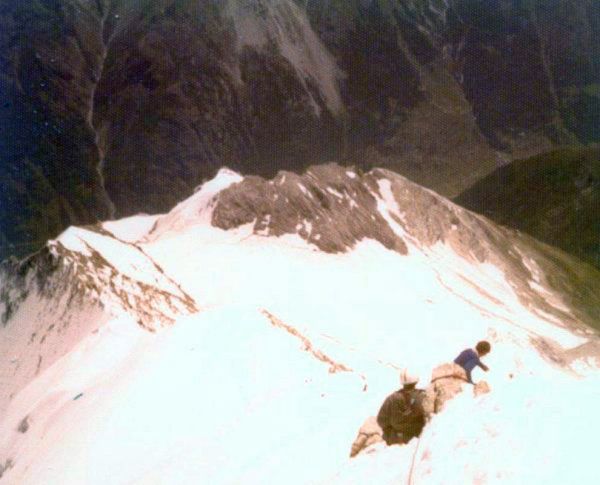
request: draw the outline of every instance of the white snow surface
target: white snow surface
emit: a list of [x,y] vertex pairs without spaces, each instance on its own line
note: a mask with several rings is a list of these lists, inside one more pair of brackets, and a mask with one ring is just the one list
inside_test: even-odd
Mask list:
[[94,250],[99,252],[113,267],[118,269],[121,274],[129,277],[133,280],[146,284],[175,295],[179,294],[180,290],[175,283],[163,274],[152,260],[137,246],[133,244],[125,244],[121,241],[103,234],[76,227],[71,227],[62,234],[59,240],[67,249],[89,255],[89,251]]
[[[8,463],[0,484],[165,484],[188,483],[227,484],[348,484],[445,484],[600,483],[595,447],[599,430],[600,374],[597,361],[590,359],[560,365],[541,354],[531,342],[540,340],[557,349],[570,349],[585,343],[588,338],[565,329],[522,305],[503,273],[493,265],[468,262],[442,244],[423,250],[410,241],[410,254],[403,256],[367,239],[345,254],[324,254],[294,234],[277,238],[253,235],[250,225],[226,232],[211,226],[209,217],[215,194],[241,177],[225,171],[168,214],[157,218],[151,231],[148,219],[131,218],[104,225],[115,235],[138,245],[112,244],[110,237],[74,229],[63,234],[58,241],[73,250],[84,251],[91,245],[121,271],[173,292],[183,290],[194,298],[200,310],[153,334],[144,330],[126,313],[108,318],[89,311],[86,334],[70,339],[71,350],[12,396],[6,412],[0,416],[0,467]],[[380,444],[351,460],[348,455],[358,428],[368,416],[376,414],[384,398],[398,387],[398,369],[409,367],[426,386],[433,367],[450,360],[482,338],[492,342],[492,353],[484,358],[491,372],[474,371],[473,378],[489,382],[491,393],[475,398],[467,389],[429,422],[421,438],[401,447]],[[31,308],[23,308],[10,325],[0,329],[3,343],[22,331]],[[39,355],[23,347],[10,349],[23,365],[34,365]],[[387,189],[377,206],[383,215],[396,211]],[[10,385],[11,373],[3,369],[1,391]],[[153,278],[151,260],[165,272]]]
[[166,215],[158,218],[152,228],[146,236],[149,239],[154,239],[169,232],[177,234],[180,231],[197,224],[210,225],[214,206],[218,193],[234,184],[242,181],[243,177],[239,174],[226,168],[222,168],[213,179],[200,186],[192,196],[179,204]]
[[109,221],[102,223],[102,227],[109,232],[122,241],[133,243],[137,241],[149,233],[156,222],[158,216],[154,215],[141,215],[132,216],[118,221]]

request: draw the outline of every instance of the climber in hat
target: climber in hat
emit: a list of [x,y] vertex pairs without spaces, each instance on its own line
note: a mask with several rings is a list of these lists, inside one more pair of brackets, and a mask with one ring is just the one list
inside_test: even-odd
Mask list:
[[405,370],[401,374],[401,382],[403,387],[387,397],[380,409],[377,418],[377,422],[382,429],[383,433],[383,438],[388,445],[408,443],[413,437],[419,436],[426,422],[427,414],[424,408],[423,403],[425,396],[425,391],[421,389],[417,389],[418,378]]

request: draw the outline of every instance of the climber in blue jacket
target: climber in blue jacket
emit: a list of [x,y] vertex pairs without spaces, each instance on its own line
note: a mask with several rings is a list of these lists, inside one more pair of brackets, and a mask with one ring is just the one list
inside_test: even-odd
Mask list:
[[479,341],[474,349],[466,349],[459,354],[454,361],[454,363],[462,367],[466,372],[468,381],[473,384],[471,373],[473,369],[477,366],[481,367],[486,373],[489,369],[487,366],[481,362],[480,358],[488,354],[491,349],[490,343],[486,341]]

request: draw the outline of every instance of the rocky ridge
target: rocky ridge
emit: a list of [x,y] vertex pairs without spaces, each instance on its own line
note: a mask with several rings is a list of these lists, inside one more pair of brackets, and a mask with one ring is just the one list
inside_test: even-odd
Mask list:
[[[584,325],[598,322],[598,273],[592,268],[580,282],[577,261],[530,238],[498,226],[387,169],[362,170],[329,164],[309,168],[301,175],[282,171],[271,180],[224,170],[163,217],[133,218],[99,226],[69,229],[37,255],[22,262],[4,263],[0,272],[4,338],[0,340],[0,376],[6,384],[0,394],[0,416],[9,402],[0,471],[12,480],[51,482],[73,468],[72,446],[84,442],[97,446],[99,434],[106,444],[98,449],[114,453],[114,443],[145,439],[149,450],[162,442],[171,453],[185,432],[199,441],[181,461],[183,470],[200,449],[215,450],[221,437],[234,429],[243,439],[239,452],[228,443],[222,448],[234,454],[210,455],[207,463],[230,463],[234,466],[194,470],[186,475],[224,477],[222,469],[232,470],[231,480],[249,476],[247,467],[235,468],[251,448],[267,459],[252,482],[263,483],[272,473],[269,451],[282,443],[281,429],[289,430],[289,413],[280,413],[281,408],[304,414],[314,421],[297,422],[287,439],[298,447],[283,450],[291,464],[307,442],[296,438],[309,429],[320,429],[322,417],[338,406],[368,398],[374,411],[389,383],[383,368],[397,369],[429,349],[424,361],[444,358],[438,346],[467,322],[473,337],[486,329],[495,346],[490,400],[462,400],[460,409],[437,415],[433,425],[426,428],[420,450],[432,460],[411,466],[412,449],[406,447],[406,467],[389,469],[429,480],[433,465],[466,442],[454,434],[456,421],[476,415],[483,419],[468,430],[470,450],[463,459],[467,471],[484,435],[494,438],[510,423],[505,442],[489,442],[500,451],[518,435],[520,423],[537,417],[545,405],[568,422],[579,422],[576,434],[584,433],[588,424],[579,421],[568,397],[562,401],[571,414],[553,406],[548,389],[574,391],[589,377],[594,380],[600,348],[598,332]],[[178,280],[196,299],[211,292],[204,311],[155,336],[148,332],[182,314],[197,311],[193,300],[177,284]],[[346,436],[355,418],[338,427],[304,435],[323,453],[332,446],[322,436]],[[596,380],[576,396],[579,402],[593,402]],[[377,429],[361,429],[361,446],[377,439]],[[50,461],[40,460],[39,448],[31,448],[45,437]],[[357,475],[356,468],[344,466],[344,474],[335,477],[340,484]],[[469,313],[436,304],[437,300],[469,306]],[[288,276],[306,265],[307,269],[295,287]],[[142,463],[145,446],[137,448],[128,463]],[[352,321],[356,302],[363,302],[367,311]],[[219,280],[229,280],[224,286],[232,298],[220,299]],[[427,273],[427,285],[414,284],[420,269]],[[75,441],[56,427],[57,419],[65,430],[76,428]],[[340,262],[350,271],[328,279]],[[130,476],[156,477],[156,470],[150,468]],[[42,371],[67,351],[66,359],[46,372]],[[494,416],[505,402],[509,409],[501,420]],[[364,298],[366,280],[378,288]],[[354,463],[386,451],[372,449]],[[453,436],[448,447],[438,437],[439,433]],[[282,480],[290,477],[288,464],[280,468]],[[389,277],[377,278],[387,265],[392,268]],[[106,422],[115,433],[97,433]],[[76,457],[84,464],[90,454],[88,449]],[[281,260],[273,256],[279,249],[291,257]],[[240,287],[230,273],[244,273]],[[390,299],[379,301],[374,295],[388,291]],[[367,464],[368,476],[376,469],[380,461]],[[535,425],[527,439],[536,439],[540,427]],[[55,452],[64,439],[69,445],[64,452]],[[134,421],[134,428],[125,433],[122,424]],[[346,453],[345,443],[330,455]],[[436,289],[453,293],[448,301]],[[228,250],[210,252],[224,242]],[[113,467],[101,467],[101,472],[114,473]],[[551,441],[547,457],[557,451]],[[271,428],[274,439],[262,440]],[[78,483],[78,471],[67,480]],[[179,465],[171,476],[182,476]],[[390,305],[378,315],[378,305]],[[559,387],[568,379],[574,387]],[[165,401],[174,406],[163,413]],[[29,381],[33,385],[15,395]],[[333,378],[344,385],[336,390]],[[452,476],[465,479],[458,469]],[[121,452],[114,462],[124,463]],[[205,396],[220,395],[218,402]]]
[[[48,300],[66,301],[65,306],[98,306],[110,312],[115,308],[131,313],[144,328],[153,331],[158,327],[172,322],[174,316],[197,311],[194,301],[163,273],[162,269],[154,263],[135,245],[113,239],[119,245],[126,246],[122,250],[126,257],[132,257],[132,266],[137,270],[145,264],[152,272],[150,282],[144,274],[128,274],[119,269],[86,239],[98,229],[85,230],[72,228],[67,232],[76,233],[75,237],[81,236],[82,248],[70,249],[60,239],[51,241],[45,249],[23,261],[5,261],[1,269],[2,291],[1,298],[2,308],[1,317],[3,326],[9,325],[11,319],[25,300],[32,295]],[[101,238],[114,239],[108,232],[102,231]]]
[[456,195],[499,164],[567,142],[598,140],[598,104],[600,11],[594,1],[527,2],[411,1],[309,1],[65,0],[53,2],[8,0],[0,8],[0,142],[2,186],[0,210],[2,255],[30,253],[68,226],[142,212],[164,212],[225,164],[245,174],[272,176],[280,169],[299,171],[314,164],[332,160],[364,166],[386,166],[446,195]]
[[[46,247],[23,261],[5,260],[0,267],[0,335],[9,335],[0,340],[0,372],[16,384],[9,395],[0,395],[0,410],[18,389],[68,352],[75,343],[98,331],[109,318],[126,316],[150,333],[171,324],[176,316],[193,313],[198,310],[195,301],[182,290],[137,246],[120,241],[97,227],[84,228],[71,228],[55,241],[50,241]],[[116,253],[120,260],[127,260],[128,266],[114,259]]]
[[[200,211],[208,211],[212,225],[226,230],[248,225],[255,235],[275,237],[290,234],[299,236],[319,250],[335,253],[349,251],[361,240],[373,239],[389,249],[404,255],[411,251],[435,250],[436,245],[445,245],[467,260],[484,264],[488,262],[502,269],[519,297],[534,307],[543,309],[565,325],[576,322],[578,318],[596,328],[600,298],[600,276],[596,270],[551,247],[542,244],[527,236],[495,224],[484,217],[471,212],[389,170],[376,169],[366,172],[329,164],[311,167],[303,175],[282,171],[271,180],[250,176],[230,184],[213,196]],[[573,307],[578,314],[573,316],[567,307]],[[548,299],[550,293],[562,296]],[[535,260],[524,254],[536,254]],[[493,295],[482,295],[494,299]]]

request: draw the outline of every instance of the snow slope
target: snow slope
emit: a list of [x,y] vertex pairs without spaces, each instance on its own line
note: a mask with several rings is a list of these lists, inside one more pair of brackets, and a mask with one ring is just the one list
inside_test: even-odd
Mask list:
[[[172,305],[147,297],[135,305],[113,305],[110,313],[96,306],[65,307],[68,313],[79,311],[77,333],[53,364],[22,380],[0,421],[1,484],[342,483],[584,483],[599,483],[593,443],[600,430],[596,409],[600,394],[598,333],[579,325],[563,323],[553,311],[518,293],[532,291],[531,285],[519,285],[499,256],[482,261],[470,257],[449,239],[430,241],[411,228],[418,224],[397,194],[400,181],[384,179],[369,185],[376,209],[392,230],[405,240],[407,251],[394,250],[373,239],[362,239],[345,252],[324,252],[304,236],[304,229],[276,237],[248,222],[225,231],[211,224],[220,195],[242,179],[225,171],[169,214],[154,219],[136,218],[104,224],[104,230],[71,229],[55,242],[76,254],[90,254],[91,246],[127,281],[137,281],[155,289],[154,295],[172,294]],[[492,353],[485,358],[491,372],[473,375],[490,383],[491,393],[475,398],[465,391],[429,422],[421,438],[403,447],[377,446],[354,459],[348,458],[351,443],[363,419],[376,413],[385,396],[398,386],[398,369],[409,365],[425,385],[432,369],[484,337],[493,343]],[[37,356],[16,338],[38,301],[53,302],[32,291],[0,332],[25,361],[35,363]],[[551,307],[572,311],[537,272],[534,286]],[[139,325],[137,319],[150,308],[170,315],[162,324]],[[448,204],[464,225],[469,215]],[[134,294],[138,286],[129,284],[117,294]],[[12,385],[10,374],[3,374],[2,389]],[[13,280],[5,276],[3,290]],[[530,267],[537,255],[530,251]]]

